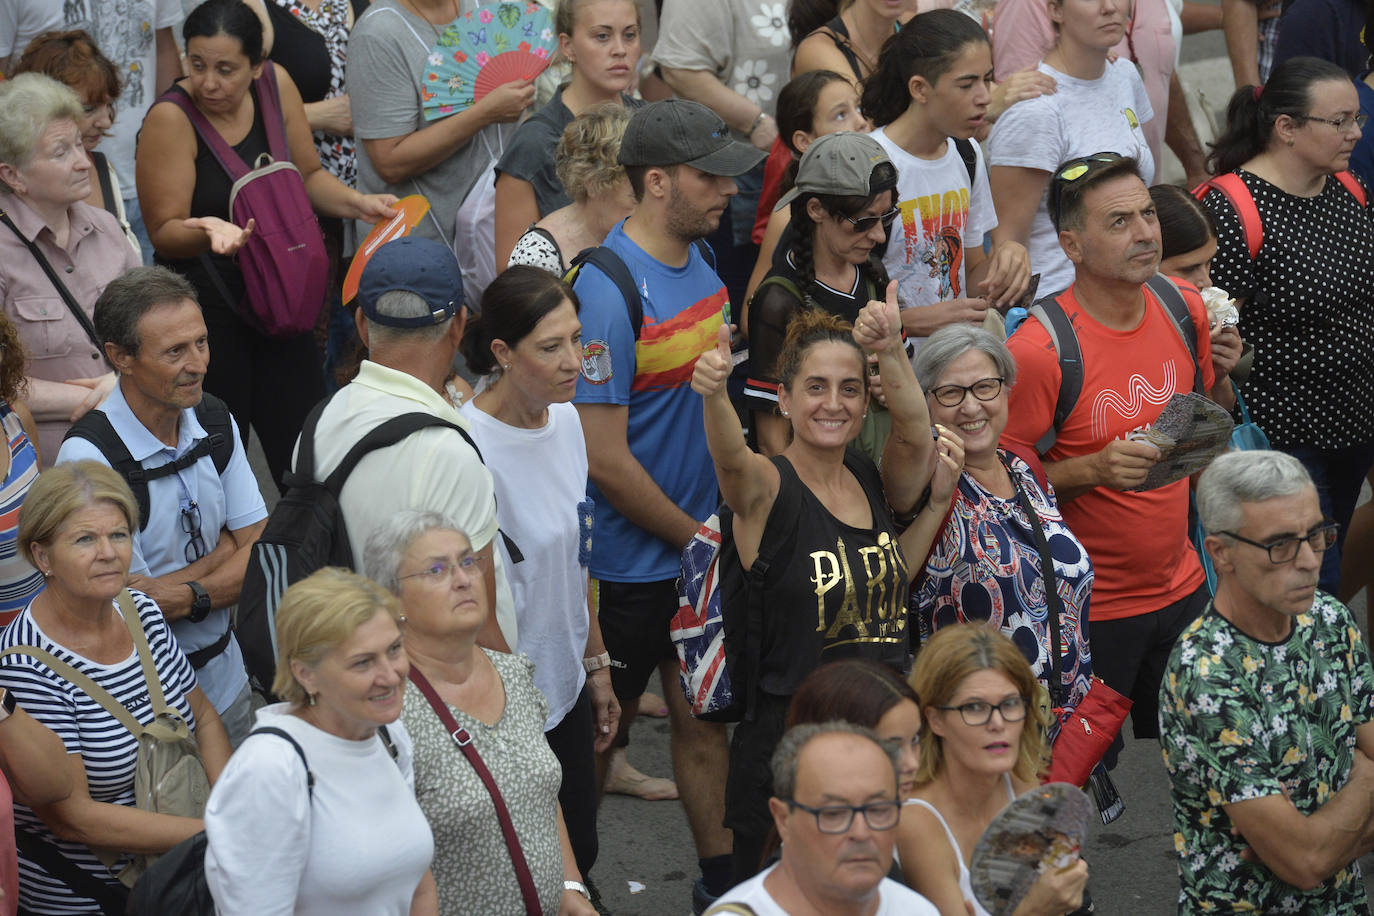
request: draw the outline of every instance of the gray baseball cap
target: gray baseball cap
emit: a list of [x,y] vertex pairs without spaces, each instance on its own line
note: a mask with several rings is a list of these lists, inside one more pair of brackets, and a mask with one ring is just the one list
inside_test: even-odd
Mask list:
[[618,163],[627,166],[662,166],[685,164],[711,175],[733,177],[748,172],[764,160],[766,153],[732,138],[725,122],[707,107],[696,102],[680,99],[669,99],[649,104],[635,111],[625,131],[618,153]]
[[831,196],[866,197],[888,188],[873,187],[871,183],[873,170],[880,163],[890,163],[890,159],[881,145],[869,135],[853,132],[838,132],[821,136],[810,144],[800,161],[794,187],[780,198],[774,209],[781,210],[802,194],[815,194]]

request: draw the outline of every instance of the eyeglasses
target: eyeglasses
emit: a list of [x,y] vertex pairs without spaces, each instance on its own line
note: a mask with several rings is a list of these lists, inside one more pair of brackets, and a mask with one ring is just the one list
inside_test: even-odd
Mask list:
[[180,522],[181,530],[189,535],[189,539],[184,549],[184,556],[187,563],[191,563],[205,556],[208,552],[207,546],[202,536],[201,527],[201,514],[197,503],[193,500],[187,506],[180,509]]
[[856,233],[867,233],[880,221],[885,229],[891,226],[900,212],[899,208],[895,207],[879,215],[854,218],[842,213],[836,215],[849,222]]
[[787,802],[790,808],[799,809],[810,813],[815,819],[819,832],[834,835],[843,834],[849,830],[856,814],[861,813],[868,828],[875,831],[885,831],[894,828],[900,819],[901,804],[894,800],[886,800],[859,806],[831,805],[812,807],[792,800]]
[[1124,158],[1120,154],[1109,151],[1103,151],[1086,156],[1074,158],[1062,164],[1052,177],[1047,196],[1047,210],[1057,228],[1059,222],[1063,198],[1066,191],[1073,183],[1093,171],[1095,165],[1104,165],[1116,162]]
[[418,572],[398,577],[398,582],[414,578],[419,578],[430,584],[448,583],[456,570],[460,569],[467,576],[475,575],[476,569],[480,564],[480,557],[475,554],[469,553],[460,558],[455,562],[447,559],[434,561],[426,568]]
[[930,393],[939,404],[946,407],[958,407],[970,392],[979,401],[987,402],[995,399],[1000,394],[1005,380],[999,377],[991,377],[979,380],[969,386],[945,385],[934,388]]
[[941,706],[937,708],[946,711],[958,711],[965,725],[972,726],[982,726],[989,722],[994,710],[1000,714],[1004,722],[1018,722],[1024,720],[1027,714],[1028,704],[1023,696],[1011,696],[994,705],[985,701],[974,701],[956,706]]
[[1230,537],[1242,543],[1266,550],[1272,564],[1279,565],[1291,562],[1297,557],[1302,543],[1306,542],[1314,553],[1321,554],[1336,543],[1339,525],[1334,522],[1323,522],[1303,535],[1283,538],[1268,543],[1264,543],[1249,539],[1230,531],[1218,531],[1217,534]]
[[1308,115],[1302,116],[1304,120],[1314,121],[1331,125],[1340,133],[1348,133],[1352,127],[1362,129],[1368,121],[1369,115],[1361,113],[1353,116],[1347,116],[1337,119],[1331,119]]

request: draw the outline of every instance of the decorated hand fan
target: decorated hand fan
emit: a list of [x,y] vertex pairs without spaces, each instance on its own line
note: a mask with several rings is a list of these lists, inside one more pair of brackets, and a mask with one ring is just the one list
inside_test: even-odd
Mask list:
[[359,246],[353,258],[342,287],[342,300],[345,304],[351,301],[357,294],[361,276],[364,268],[378,248],[390,241],[408,235],[429,211],[431,205],[424,196],[416,194],[402,198],[393,206],[396,216],[376,224]]
[[550,64],[557,45],[550,12],[536,2],[504,2],[477,7],[448,26],[431,52],[421,87],[422,107],[426,120],[433,121],[458,113],[473,105],[493,89],[507,82],[536,77]]
[[1068,868],[1075,864],[1086,839],[1091,802],[1082,791],[1066,783],[1049,783],[1029,790],[1018,797],[994,818],[976,845],[969,867],[971,887],[979,903],[993,916],[1010,916],[1043,872]]

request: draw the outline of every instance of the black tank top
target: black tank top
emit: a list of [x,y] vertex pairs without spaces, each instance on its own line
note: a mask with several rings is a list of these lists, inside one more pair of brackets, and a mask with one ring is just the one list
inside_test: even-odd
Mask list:
[[[759,687],[768,694],[791,696],[808,673],[824,662],[847,657],[871,658],[902,671],[910,648],[907,603],[909,571],[886,505],[877,468],[869,458],[852,448],[846,450],[845,465],[858,481],[867,498],[874,523],[871,529],[854,528],[836,519],[800,479],[786,458],[775,460],[781,479],[775,506],[766,523],[763,538],[792,538],[787,551],[773,561],[766,583]],[[780,531],[783,514],[798,518],[794,532]],[[779,504],[799,507],[801,511],[779,512]]]
[[853,49],[849,34],[841,16],[837,15],[822,27],[830,31],[823,33],[828,35],[849,64],[856,80],[860,80],[864,78],[857,53]]
[[[190,217],[211,216],[229,220],[229,202],[233,182],[197,133],[197,152],[195,162],[196,182],[192,193]],[[195,286],[202,308],[234,308],[244,294],[244,283],[234,260],[211,253],[209,257],[232,297],[233,306],[227,303],[211,279],[199,258],[170,260],[158,257],[156,262],[184,275]],[[254,109],[253,123],[246,137],[232,148],[250,168],[261,154],[268,152],[269,147],[257,94],[257,81],[249,85]],[[189,96],[180,85],[174,85],[170,91]]]

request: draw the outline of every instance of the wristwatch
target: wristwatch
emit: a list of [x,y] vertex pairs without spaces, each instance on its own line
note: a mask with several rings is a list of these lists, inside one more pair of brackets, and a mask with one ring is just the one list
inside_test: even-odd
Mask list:
[[195,581],[188,581],[186,584],[193,593],[193,601],[187,619],[192,622],[200,622],[206,619],[212,609],[210,596],[201,584]]
[[585,898],[590,900],[590,895],[587,887],[581,882],[569,879],[563,882],[564,891],[571,890],[580,894]]
[[3,697],[0,701],[0,723],[10,717],[13,713],[17,705],[17,700],[12,691],[4,688],[0,688],[3,692]]
[[595,673],[597,671],[611,667],[612,663],[608,652],[603,652],[598,655],[584,658],[582,661],[583,666],[587,674]]

